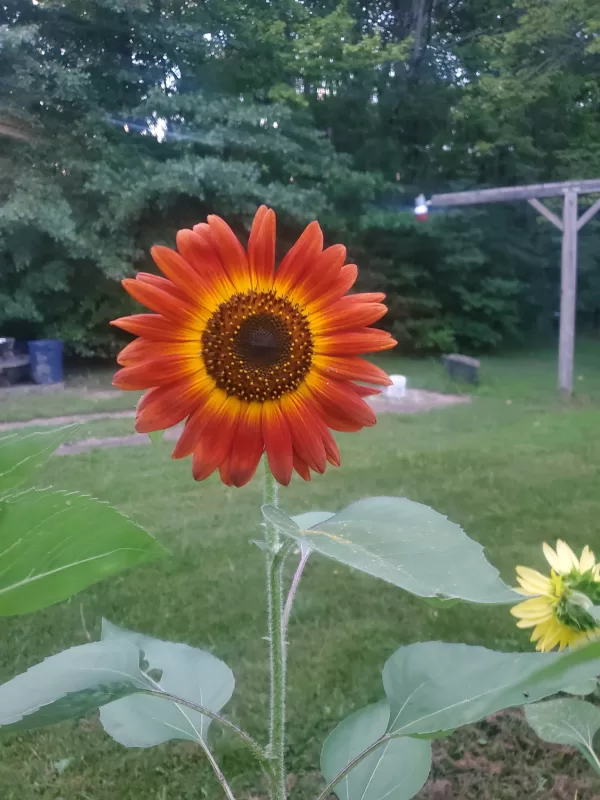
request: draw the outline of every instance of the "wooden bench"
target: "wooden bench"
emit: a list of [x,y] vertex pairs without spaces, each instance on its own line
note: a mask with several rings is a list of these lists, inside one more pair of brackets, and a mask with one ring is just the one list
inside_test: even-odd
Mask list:
[[479,385],[479,374],[480,364],[479,360],[470,357],[457,354],[451,354],[442,356],[442,361],[449,376],[454,379],[462,380],[474,385]]

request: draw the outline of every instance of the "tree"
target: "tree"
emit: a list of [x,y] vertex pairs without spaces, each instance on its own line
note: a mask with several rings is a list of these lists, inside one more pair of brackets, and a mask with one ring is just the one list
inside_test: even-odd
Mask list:
[[[158,239],[172,244],[174,231],[212,212],[225,214],[242,234],[256,205],[264,201],[276,207],[284,245],[309,219],[319,216],[329,239],[344,240],[361,267],[362,284],[389,292],[391,311],[387,318],[407,350],[493,348],[553,319],[558,291],[556,236],[526,205],[461,211],[417,226],[410,209],[417,193],[588,176],[598,171],[599,83],[598,7],[587,0],[520,0],[509,6],[502,0],[322,0],[253,2],[168,0],[8,0],[0,9],[0,123],[2,181],[0,187],[0,329],[27,335],[63,336],[78,353],[108,353],[116,346],[106,320],[129,309],[117,279],[148,265],[147,247]],[[597,229],[591,225],[582,241],[583,301],[591,314],[600,308],[597,274]]]

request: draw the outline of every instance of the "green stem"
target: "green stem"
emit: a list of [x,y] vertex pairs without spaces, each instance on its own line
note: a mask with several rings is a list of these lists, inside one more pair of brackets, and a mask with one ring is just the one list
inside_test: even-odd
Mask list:
[[200,746],[204,752],[213,770],[216,777],[222,788],[227,800],[235,800],[232,790],[208,746],[204,739],[200,738],[198,741]]
[[[286,773],[284,760],[285,738],[285,704],[286,656],[283,629],[283,605],[284,599],[282,575],[283,562],[286,548],[282,548],[277,530],[271,525],[267,524],[266,533],[267,555],[268,636],[270,648],[270,727],[269,755],[272,761],[272,791],[271,800],[286,800]],[[277,484],[265,463],[265,503],[277,506]]]
[[175,704],[189,708],[202,714],[209,717],[230,730],[242,741],[248,746],[260,763],[264,765],[266,758],[265,753],[259,744],[248,734],[233,723],[215,712],[199,704],[163,690],[158,683],[152,681],[157,688],[156,690],[148,689],[143,690],[143,693],[169,700]]

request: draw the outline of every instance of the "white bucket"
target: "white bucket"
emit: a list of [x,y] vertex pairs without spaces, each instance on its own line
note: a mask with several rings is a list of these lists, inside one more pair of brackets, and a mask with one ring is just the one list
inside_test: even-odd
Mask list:
[[398,399],[405,398],[406,394],[406,377],[402,375],[394,374],[389,376],[392,382],[392,384],[386,387],[384,391],[385,396],[391,399]]

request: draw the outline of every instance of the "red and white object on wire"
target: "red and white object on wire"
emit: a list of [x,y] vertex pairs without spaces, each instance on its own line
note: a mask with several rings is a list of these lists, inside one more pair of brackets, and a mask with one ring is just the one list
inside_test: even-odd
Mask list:
[[414,210],[417,221],[422,222],[427,221],[429,215],[428,202],[427,202],[424,194],[420,194],[415,201],[415,208]]

